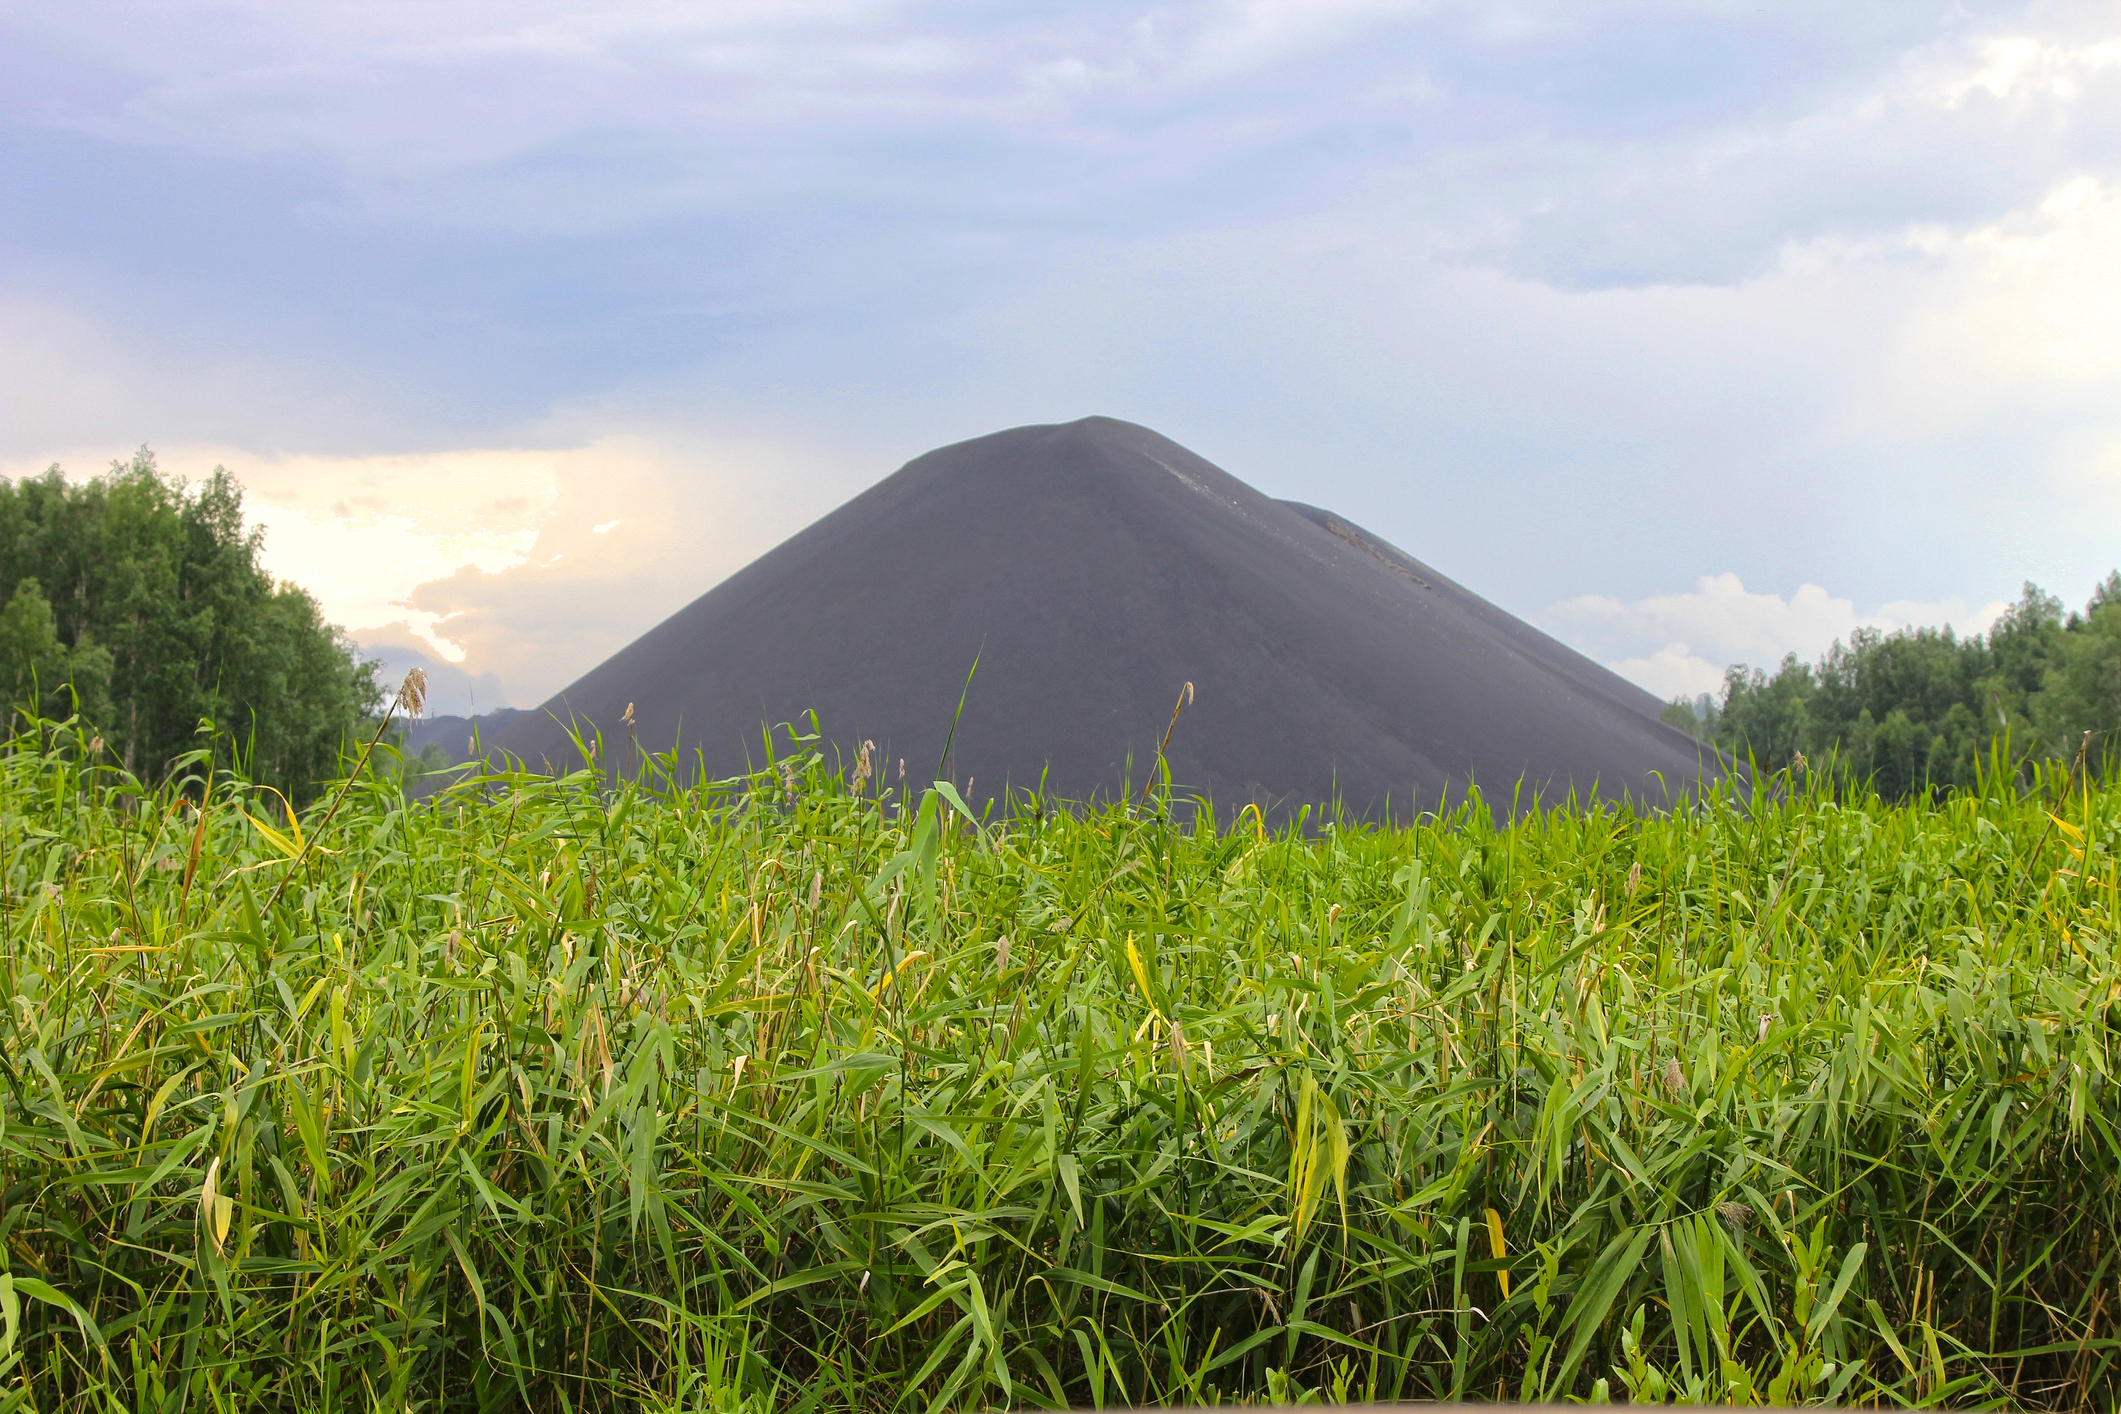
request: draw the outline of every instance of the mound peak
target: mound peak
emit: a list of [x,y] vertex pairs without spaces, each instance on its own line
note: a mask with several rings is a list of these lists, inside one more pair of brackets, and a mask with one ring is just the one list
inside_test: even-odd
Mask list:
[[[710,774],[732,774],[762,759],[762,728],[815,713],[848,762],[863,739],[924,784],[950,738],[949,775],[984,799],[1014,786],[1085,800],[1145,779],[1182,683],[1197,688],[1167,751],[1176,787],[1210,796],[1226,811],[1255,801],[1278,812],[1337,799],[1355,816],[1404,818],[1477,780],[1491,800],[1575,791],[1662,799],[1697,780],[1702,748],[1658,719],[1658,700],[1338,515],[1266,495],[1147,427],[1098,417],[1005,431],[924,454],[715,587],[507,729],[495,744],[532,764],[579,764],[562,722],[594,723],[612,738],[630,702],[642,748],[700,750]],[[975,657],[979,663],[952,738],[952,720]]]

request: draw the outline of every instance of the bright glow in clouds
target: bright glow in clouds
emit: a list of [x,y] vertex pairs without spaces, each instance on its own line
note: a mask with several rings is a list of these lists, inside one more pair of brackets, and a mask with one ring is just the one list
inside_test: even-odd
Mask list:
[[[256,521],[267,528],[267,564],[317,593],[327,615],[392,664],[415,661],[422,647],[443,661],[491,676],[481,707],[533,705],[748,559],[760,539],[794,530],[764,502],[755,470],[802,465],[784,449],[738,443],[670,449],[639,440],[605,439],[581,447],[444,453],[427,456],[259,461],[225,453],[218,459],[243,473]],[[720,475],[680,470],[680,459],[734,465]]]
[[[839,465],[800,444],[662,428],[657,439],[603,439],[585,446],[537,454],[551,470],[547,499],[537,503],[535,535],[522,553],[490,567],[468,562],[408,590],[396,618],[409,625],[428,624],[464,651],[464,667],[493,674],[511,706],[531,707],[857,488]],[[790,482],[810,488],[825,504],[786,494]]]
[[277,575],[295,580],[316,595],[329,618],[356,632],[399,622],[447,662],[463,663],[466,650],[448,635],[442,616],[412,608],[411,597],[419,586],[468,566],[491,575],[526,563],[558,499],[563,452],[479,449],[416,457],[256,459],[227,451],[215,459],[238,469],[252,520],[266,529],[266,566]]
[[2066,102],[2079,98],[2084,80],[2104,69],[2121,68],[2121,41],[2111,40],[2077,47],[2045,43],[2034,37],[2019,35],[1991,39],[1978,47],[1983,63],[1979,70],[1947,86],[1950,106],[1959,106],[1978,88],[1997,100],[2018,94],[2046,97]]
[[1831,643],[1862,627],[1890,631],[1908,626],[1949,627],[1960,635],[1985,632],[2009,606],[2000,600],[1973,610],[1963,603],[1890,602],[1869,615],[1858,615],[1851,600],[1834,597],[1818,585],[1804,583],[1792,596],[1749,592],[1736,574],[1702,577],[1692,592],[1654,596],[1627,604],[1609,596],[1583,595],[1553,606],[1544,617],[1547,627],[1606,660],[1614,670],[1663,698],[1719,692],[1725,667],[1736,662],[1772,671],[1788,653],[1807,661],[1816,659]]

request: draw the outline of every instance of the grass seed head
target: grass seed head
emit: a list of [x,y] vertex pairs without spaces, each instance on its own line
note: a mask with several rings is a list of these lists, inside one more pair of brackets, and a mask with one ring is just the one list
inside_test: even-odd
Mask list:
[[1687,1092],[1687,1079],[1677,1055],[1669,1058],[1663,1072],[1663,1082],[1668,1092],[1675,1098],[1684,1097]]
[[415,666],[408,671],[396,695],[396,707],[410,717],[424,716],[427,686],[427,676],[423,669]]

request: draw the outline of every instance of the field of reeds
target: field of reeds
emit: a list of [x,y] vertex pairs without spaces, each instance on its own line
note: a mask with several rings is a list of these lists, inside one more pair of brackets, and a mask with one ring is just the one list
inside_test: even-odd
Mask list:
[[756,777],[678,788],[650,761],[640,782],[487,774],[410,804],[375,764],[300,813],[198,758],[170,786],[146,790],[47,723],[0,754],[0,1410],[910,1410],[1435,1398],[2109,1408],[2115,1405],[2121,1175],[2112,1046],[2121,1014],[2121,785],[2003,771],[1943,802],[1889,806],[1800,776],[1667,815],[1571,805],[1498,827],[1478,800],[1409,828],[1270,831],[1256,817],[1176,824],[1163,796],[1086,813],[1037,805],[976,821],[945,784],[901,795],[794,742]]

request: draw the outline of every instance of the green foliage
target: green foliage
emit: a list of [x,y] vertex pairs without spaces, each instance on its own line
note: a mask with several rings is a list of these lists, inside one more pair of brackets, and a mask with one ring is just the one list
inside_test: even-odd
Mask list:
[[1740,664],[1728,670],[1720,699],[1671,703],[1664,719],[1772,773],[1804,761],[1871,785],[1892,800],[1937,789],[1974,787],[1998,746],[2014,758],[2084,759],[2097,770],[2121,747],[2121,572],[2104,580],[2084,613],[2064,619],[2060,602],[2031,584],[1989,634],[1959,639],[1948,629],[1858,630],[1812,665],[1789,655],[1772,674]]
[[394,781],[360,780],[329,823],[222,773],[202,793],[143,787],[48,729],[0,756],[0,1243],[6,1266],[0,1409],[434,1408],[903,1410],[1455,1396],[2077,1408],[2114,1404],[2121,1149],[2113,1074],[2121,979],[2121,785],[2000,772],[1942,804],[1888,805],[1811,777],[1662,817],[1612,807],[1541,812],[1500,830],[1479,801],[1411,829],[1269,836],[1249,813],[1228,833],[1130,807],[973,821],[944,784],[909,802],[853,792],[805,749],[755,777],[688,788],[495,773],[410,805]]
[[1699,739],[1713,740],[1712,718],[1715,711],[1714,701],[1705,696],[1695,703],[1680,697],[1669,703],[1661,710],[1661,720]]
[[92,721],[108,718],[111,657],[86,630],[70,648],[59,641],[52,609],[36,577],[21,579],[0,611],[0,702],[21,704],[34,716],[64,719],[78,712]]
[[2044,718],[2056,723],[2059,747],[2068,750],[2070,731],[2090,732],[2089,753],[2093,761],[2101,763],[2121,750],[2121,593],[2095,600],[2089,612],[2069,636],[2070,650],[2057,669],[2046,678],[2038,709]]
[[249,777],[305,799],[336,766],[343,741],[380,706],[374,675],[298,586],[275,582],[258,564],[262,532],[243,530],[240,487],[220,469],[197,489],[161,475],[145,448],[129,463],[114,463],[106,476],[71,486],[55,468],[43,476],[0,487],[0,695],[0,706],[25,708],[37,716],[64,718],[77,706],[127,770],[158,780],[174,760],[200,745],[201,721],[216,724],[225,754],[240,754]]
[[378,774],[392,778],[408,794],[420,795],[428,793],[454,778],[451,769],[453,763],[447,748],[438,741],[428,741],[417,752],[405,750],[402,729],[386,733],[388,750],[378,752],[374,769]]

